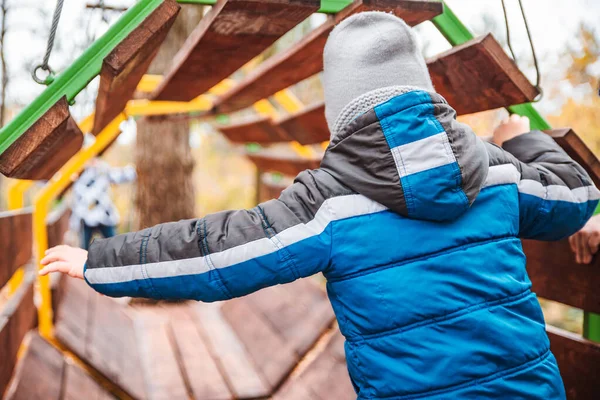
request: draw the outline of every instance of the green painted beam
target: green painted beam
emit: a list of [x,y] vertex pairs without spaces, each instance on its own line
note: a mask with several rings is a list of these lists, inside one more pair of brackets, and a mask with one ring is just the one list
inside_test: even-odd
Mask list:
[[0,155],[4,152],[60,99],[65,96],[69,102],[73,101],[78,93],[86,87],[90,81],[100,73],[103,60],[116,46],[162,3],[162,0],[140,0],[121,16],[118,21],[114,24],[63,72],[56,77],[41,94],[12,120],[0,130]]
[[[464,43],[474,38],[473,34],[469,30],[454,13],[443,0],[444,6],[444,12],[433,18],[432,22],[440,32],[448,41],[453,47]],[[511,114],[526,116],[530,119],[532,129],[539,130],[551,129],[550,125],[547,121],[534,107],[531,103],[523,103],[525,104],[514,105],[506,108]]]
[[[316,12],[321,13],[330,14],[334,14],[340,11],[353,2],[350,0],[321,0],[321,8]],[[185,4],[210,5],[216,4],[217,0],[177,0],[178,3]]]

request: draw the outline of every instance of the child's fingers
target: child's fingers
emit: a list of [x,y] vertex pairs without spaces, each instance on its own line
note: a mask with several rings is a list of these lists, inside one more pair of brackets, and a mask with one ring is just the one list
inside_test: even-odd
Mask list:
[[46,255],[49,254],[69,248],[69,246],[65,245],[59,245],[57,246],[56,246],[46,250],[45,253]]
[[46,265],[52,262],[59,261],[65,261],[65,254],[62,252],[54,252],[46,255],[41,261],[41,265]]
[[49,274],[47,273],[56,272],[68,273],[70,269],[70,265],[66,262],[57,261],[49,264],[45,267],[39,271],[39,274],[43,276]]

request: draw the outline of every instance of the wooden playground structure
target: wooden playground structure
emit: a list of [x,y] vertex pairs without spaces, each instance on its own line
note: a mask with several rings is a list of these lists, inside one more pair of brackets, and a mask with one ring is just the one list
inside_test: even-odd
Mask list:
[[[61,243],[68,226],[68,208],[55,205],[90,159],[106,150],[120,134],[120,124],[130,116],[171,115],[188,118],[209,118],[247,108],[254,109],[254,117],[231,124],[215,124],[232,143],[255,143],[246,154],[257,166],[258,201],[276,197],[285,185],[264,175],[271,172],[293,177],[305,169],[317,169],[329,136],[322,103],[304,105],[287,88],[322,71],[322,53],[328,35],[336,23],[357,12],[374,9],[393,12],[412,26],[430,20],[454,47],[427,61],[435,88],[461,115],[505,107],[511,112],[529,116],[533,128],[547,131],[600,184],[600,162],[571,129],[552,130],[531,104],[539,93],[490,34],[476,39],[441,0],[183,0],[212,7],[192,33],[164,76],[144,75],[180,9],[175,0],[140,0],[64,72],[52,79],[45,91],[0,131],[0,173],[16,179],[9,190],[9,211],[0,213],[0,288],[8,286],[9,298],[0,308],[0,395],[7,399],[79,399],[83,398],[186,399],[351,399],[355,396],[346,371],[342,339],[323,287],[311,279],[263,290],[244,298],[212,305],[191,302],[151,305],[128,305],[87,290],[86,284],[64,278],[52,289],[49,277],[37,277],[38,262],[47,248]],[[523,241],[534,291],[541,297],[585,310],[583,337],[548,325],[547,329],[570,399],[596,399],[600,390],[600,260],[588,265],[575,264],[567,241],[552,243]],[[230,75],[254,59],[284,34],[315,12],[328,13],[327,21],[287,49],[265,60],[239,81],[230,80]],[[77,123],[70,114],[69,103],[98,74],[101,81],[94,113]],[[30,207],[25,207],[24,194],[36,180],[47,180]],[[295,156],[283,156],[268,146],[287,142]],[[83,132],[95,135],[94,143],[82,149]]]

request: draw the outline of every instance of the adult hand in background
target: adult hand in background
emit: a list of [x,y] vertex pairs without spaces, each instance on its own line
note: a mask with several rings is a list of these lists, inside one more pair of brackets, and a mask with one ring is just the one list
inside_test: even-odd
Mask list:
[[530,132],[530,122],[528,118],[523,116],[524,117],[514,114],[508,118],[502,121],[500,125],[494,130],[492,139],[494,143],[501,147],[504,142],[518,136]]
[[572,250],[575,254],[575,259],[578,264],[588,264],[592,261],[592,257],[598,252],[600,245],[600,215],[596,215],[591,218],[581,230],[570,237],[569,242]]

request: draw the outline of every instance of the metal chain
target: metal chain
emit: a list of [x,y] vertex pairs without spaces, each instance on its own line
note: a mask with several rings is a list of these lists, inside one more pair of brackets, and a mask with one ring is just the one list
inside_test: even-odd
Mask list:
[[[531,50],[533,58],[536,75],[536,88],[539,92],[539,94],[534,101],[539,101],[543,96],[543,91],[541,87],[541,75],[537,57],[528,22],[524,9],[522,2],[522,0],[518,0],[522,16],[525,26]],[[507,14],[505,3],[505,0],[501,0],[504,15],[506,30],[507,43],[512,56],[516,64],[517,59],[513,50],[510,37],[510,29]]]
[[[49,61],[52,51],[54,44],[56,33],[62,10],[63,6],[64,0],[57,0],[56,7],[54,13],[51,27],[46,50],[42,63],[36,66],[32,72],[32,77],[36,82],[40,84],[49,85],[53,80],[54,72],[49,65]],[[48,72],[49,75],[44,79],[38,78],[37,73],[40,69]]]

